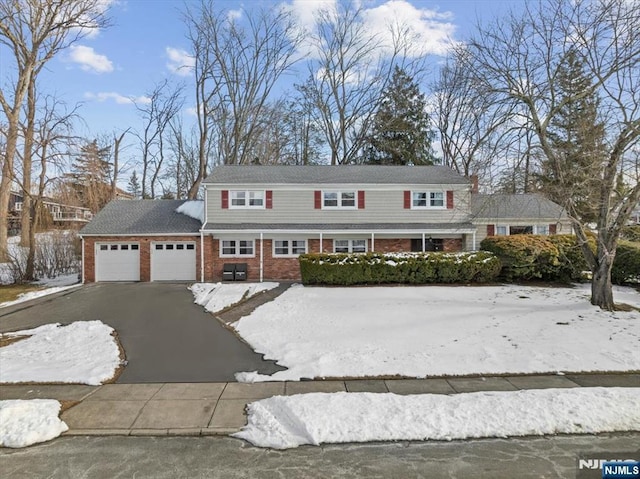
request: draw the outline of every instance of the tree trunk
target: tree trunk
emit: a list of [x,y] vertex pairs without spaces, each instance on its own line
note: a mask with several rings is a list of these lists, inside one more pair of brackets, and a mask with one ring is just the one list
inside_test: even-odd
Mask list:
[[613,259],[607,255],[602,257],[598,258],[598,262],[593,275],[591,286],[591,303],[605,310],[611,311],[614,310],[614,306],[611,277],[611,272],[613,264]]

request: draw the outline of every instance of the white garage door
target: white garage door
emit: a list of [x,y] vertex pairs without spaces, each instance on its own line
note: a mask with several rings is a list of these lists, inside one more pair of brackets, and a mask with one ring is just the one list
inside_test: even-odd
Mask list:
[[196,281],[196,253],[195,242],[154,242],[151,246],[151,281]]
[[97,243],[96,248],[95,257],[96,281],[140,281],[140,257],[139,244],[135,243]]

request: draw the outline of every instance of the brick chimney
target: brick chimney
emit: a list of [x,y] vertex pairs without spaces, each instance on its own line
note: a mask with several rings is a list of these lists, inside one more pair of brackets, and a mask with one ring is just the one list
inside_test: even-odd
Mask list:
[[474,193],[478,193],[479,191],[479,182],[478,175],[474,174],[473,173],[470,177],[472,183],[472,187],[471,192]]

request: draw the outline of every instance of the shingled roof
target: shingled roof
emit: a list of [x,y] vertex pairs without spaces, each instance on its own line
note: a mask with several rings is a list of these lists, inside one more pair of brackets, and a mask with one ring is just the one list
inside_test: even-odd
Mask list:
[[85,226],[80,231],[80,235],[117,235],[172,234],[188,234],[199,233],[201,226],[201,222],[184,214],[175,212],[177,208],[188,200],[114,200],[109,203]]
[[473,194],[471,203],[473,216],[476,220],[480,218],[493,219],[537,219],[535,218],[557,219],[566,218],[565,210],[559,205],[538,194]]
[[258,185],[275,184],[403,184],[411,185],[416,184],[443,184],[447,185],[456,184],[469,184],[471,180],[462,176],[445,166],[394,166],[372,165],[351,165],[327,166],[307,165],[303,166],[277,165],[266,166],[260,165],[221,165],[214,168],[211,174],[204,180],[204,184],[254,184]]

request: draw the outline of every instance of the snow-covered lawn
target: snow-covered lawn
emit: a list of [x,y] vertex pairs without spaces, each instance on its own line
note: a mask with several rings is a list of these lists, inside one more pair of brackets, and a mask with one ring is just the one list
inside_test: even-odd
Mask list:
[[31,336],[0,348],[0,383],[40,382],[79,383],[93,385],[99,385],[113,377],[120,364],[120,352],[115,339],[112,335],[114,330],[100,321],[78,321],[62,327],[59,323],[46,325],[33,329],[4,334],[0,337]]
[[308,444],[403,440],[446,440],[487,437],[502,437],[567,433],[592,433],[635,430],[640,430],[640,388],[581,388],[566,389],[525,390],[512,392],[482,392],[452,395],[419,395],[401,396],[393,394],[357,393],[317,393],[288,396],[277,396],[251,403],[248,408],[248,425],[233,436],[247,440],[257,446],[283,449]]
[[[640,370],[640,312],[605,312],[589,303],[589,284],[572,288],[551,288],[508,285],[479,287],[459,286],[327,288],[295,285],[271,302],[263,305],[235,325],[238,332],[257,352],[287,368],[270,376],[249,372],[236,375],[239,381],[298,380],[302,378],[388,376],[398,375],[412,377],[448,375]],[[616,301],[640,307],[640,293],[630,288],[614,288]]]
[[0,447],[19,448],[46,441],[56,438],[62,433],[68,430],[67,425],[58,418],[61,406],[58,401],[47,399],[36,399],[32,400],[10,400],[0,401]]
[[193,284],[190,288],[195,298],[194,302],[199,305],[203,306],[208,312],[218,312],[238,302],[244,298],[248,298],[260,292],[272,289],[278,286],[278,283],[263,282],[265,283],[199,283]]

